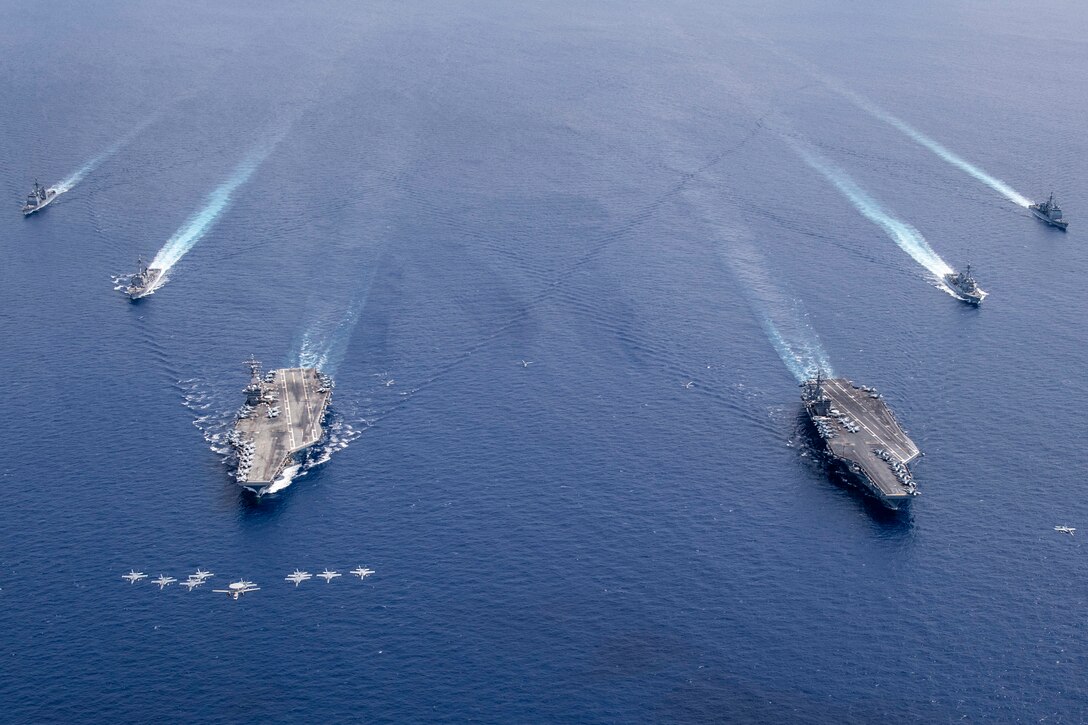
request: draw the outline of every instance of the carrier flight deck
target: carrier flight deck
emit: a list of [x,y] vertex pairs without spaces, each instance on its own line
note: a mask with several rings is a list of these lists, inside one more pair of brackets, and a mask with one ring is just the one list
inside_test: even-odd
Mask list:
[[803,402],[811,420],[832,459],[843,467],[848,476],[890,508],[897,508],[919,494],[907,465],[922,455],[918,447],[902,429],[880,394],[871,388],[854,384],[844,378],[817,378],[804,383]]
[[333,386],[332,380],[314,368],[289,368],[273,370],[262,377],[260,363],[250,359],[251,380],[244,390],[247,400],[240,410],[230,440],[238,456],[236,479],[240,485],[260,493],[269,487],[298,454],[319,442],[324,434],[323,421]]

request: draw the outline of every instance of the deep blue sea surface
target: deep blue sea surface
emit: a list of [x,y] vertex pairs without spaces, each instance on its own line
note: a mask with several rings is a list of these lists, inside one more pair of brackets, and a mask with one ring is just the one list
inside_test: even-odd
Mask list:
[[[1086,386],[1088,231],[1088,8],[1073,2],[694,2],[84,2],[58,1],[45,8],[6,1],[0,14],[0,447],[0,720],[14,722],[227,721],[526,722],[1088,722]],[[828,476],[803,433],[797,381],[818,366],[879,388],[926,456],[914,467],[922,497],[895,516]],[[329,441],[289,488],[258,501],[237,489],[220,453],[253,354],[270,367],[316,362],[337,378]],[[182,577],[200,565],[217,573],[212,585],[244,576],[262,589],[241,599],[120,579],[130,569]],[[136,305],[115,290],[138,257],[171,256],[168,284]],[[957,159],[1031,200],[1055,191],[1072,222],[1067,235],[1047,227]],[[939,289],[932,269],[971,265],[990,298],[976,310]],[[69,188],[44,212],[23,220],[17,206],[35,179]],[[290,586],[287,572],[362,566],[375,576]]]

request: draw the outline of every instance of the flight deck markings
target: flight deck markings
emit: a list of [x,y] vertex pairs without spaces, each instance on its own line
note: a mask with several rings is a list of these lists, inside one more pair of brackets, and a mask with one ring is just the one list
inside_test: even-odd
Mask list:
[[294,429],[290,404],[290,398],[287,387],[287,377],[292,372],[287,370],[282,383],[283,399],[286,410],[288,426],[288,431],[291,443],[291,450],[295,449],[295,440]]

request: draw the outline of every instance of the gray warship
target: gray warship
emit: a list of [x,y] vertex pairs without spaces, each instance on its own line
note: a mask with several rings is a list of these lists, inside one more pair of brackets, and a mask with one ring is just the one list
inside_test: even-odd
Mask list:
[[157,268],[150,268],[140,257],[137,264],[138,269],[131,279],[129,284],[123,291],[134,301],[153,293],[164,280],[164,274],[165,270]]
[[874,497],[889,509],[899,509],[919,494],[908,465],[921,455],[918,448],[902,429],[879,393],[871,387],[859,386],[844,378],[824,378],[819,374],[814,378],[802,383],[802,399],[808,418],[820,439],[829,458],[847,477],[849,481]]
[[1033,204],[1028,207],[1036,217],[1043,221],[1064,231],[1067,230],[1068,222],[1064,221],[1061,208],[1055,200],[1052,192],[1047,201]]
[[47,188],[40,185],[36,180],[33,189],[28,195],[26,202],[21,209],[24,216],[28,216],[42,209],[56,199],[60,192],[55,188],[51,187]]
[[251,358],[247,363],[252,378],[244,390],[247,399],[236,415],[235,426],[227,439],[236,456],[235,479],[239,485],[259,495],[267,491],[299,455],[319,442],[324,434],[323,423],[334,385],[332,379],[315,368],[289,368],[272,370],[262,375],[261,363]]
[[951,272],[943,276],[944,283],[962,300],[976,306],[980,305],[988,294],[980,288],[971,273],[971,268],[968,264],[964,272]]

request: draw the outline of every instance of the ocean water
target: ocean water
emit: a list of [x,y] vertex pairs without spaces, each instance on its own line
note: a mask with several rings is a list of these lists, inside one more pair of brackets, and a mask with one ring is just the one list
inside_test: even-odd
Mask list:
[[[1080,539],[1053,532],[1060,523],[1087,531],[1084,358],[1088,343],[1086,138],[1088,10],[1074,3],[637,2],[404,2],[390,3],[53,2],[47,13],[7,2],[0,31],[0,194],[10,205],[0,219],[0,452],[0,700],[4,721],[733,722],[1088,722],[1087,554]],[[803,436],[797,381],[816,366],[879,388],[926,456],[914,467],[922,494],[910,511],[893,516],[828,475]],[[286,489],[257,501],[236,489],[219,453],[253,354],[270,366],[317,362],[337,377],[330,442]],[[262,587],[241,599],[120,580],[130,568],[181,577],[200,566]],[[953,269],[970,263],[990,298],[974,310],[941,291],[912,232]],[[167,284],[136,305],[114,290],[125,274],[165,249],[172,263]],[[1038,200],[1054,190],[1072,222],[1066,235],[1033,220],[1012,194]],[[69,189],[44,212],[24,220],[16,208],[34,179]],[[289,571],[362,566],[377,570],[369,579],[286,584]]]

